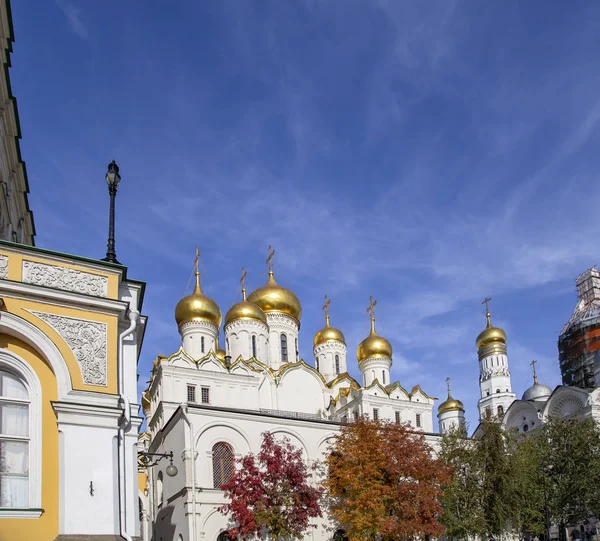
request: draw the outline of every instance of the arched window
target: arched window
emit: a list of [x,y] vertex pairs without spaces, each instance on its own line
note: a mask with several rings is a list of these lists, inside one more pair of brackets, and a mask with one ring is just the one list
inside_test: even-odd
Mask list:
[[318,372],[320,370],[319,365],[319,359],[317,356],[315,359],[316,363],[316,368]]
[[30,479],[29,475],[30,453],[30,401],[28,389],[22,379],[7,371],[0,369],[0,507],[25,509],[30,507]]
[[383,369],[382,371],[382,382],[385,386],[386,382],[385,372]]
[[287,338],[286,334],[282,333],[280,338],[281,342],[281,358],[282,362],[287,362],[288,358]]
[[496,389],[496,393],[500,393],[500,389]]
[[161,470],[158,474],[156,483],[157,497],[157,506],[161,506],[163,503],[163,475]]
[[201,340],[201,352],[204,353],[205,351],[205,339],[202,335]]
[[233,474],[234,468],[234,458],[233,451],[230,445],[224,442],[218,442],[213,446],[212,451],[213,473],[213,488],[220,489],[223,484],[228,483]]
[[497,410],[497,412],[498,416],[502,416],[504,414],[504,410],[502,405],[498,405]]
[[251,339],[252,353],[252,357],[257,358],[256,340],[256,336],[254,335],[253,334]]
[[335,370],[336,374],[339,374],[340,372],[340,362],[339,355],[336,354],[335,357]]
[[297,337],[295,340],[295,349],[296,361],[300,360],[299,359],[298,341]]

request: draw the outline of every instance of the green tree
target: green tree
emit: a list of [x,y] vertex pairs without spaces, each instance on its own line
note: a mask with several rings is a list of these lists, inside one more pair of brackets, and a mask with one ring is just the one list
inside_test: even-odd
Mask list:
[[586,523],[591,516],[600,516],[600,430],[598,424],[591,418],[584,419],[562,419],[552,420],[539,429],[533,436],[537,440],[540,456],[540,469],[543,473],[543,483],[547,491],[550,515],[553,522],[564,526]]
[[442,438],[439,457],[452,467],[453,475],[450,484],[446,487],[442,498],[443,512],[441,520],[447,529],[447,535],[461,539],[484,535],[486,529],[481,498],[480,465],[478,461],[477,444],[474,440],[468,439],[466,428],[460,427],[449,430]]

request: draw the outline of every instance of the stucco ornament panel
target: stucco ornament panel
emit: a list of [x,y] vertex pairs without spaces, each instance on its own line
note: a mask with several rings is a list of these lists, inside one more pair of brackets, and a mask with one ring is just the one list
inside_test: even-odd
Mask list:
[[79,293],[101,297],[108,297],[108,279],[107,277],[94,274],[65,267],[24,260],[22,264],[22,282],[54,288]]
[[4,255],[0,255],[0,279],[7,279],[8,271],[8,256]]
[[107,386],[107,327],[105,323],[74,318],[30,310],[30,312],[54,329],[69,346],[79,365],[84,383],[90,385]]

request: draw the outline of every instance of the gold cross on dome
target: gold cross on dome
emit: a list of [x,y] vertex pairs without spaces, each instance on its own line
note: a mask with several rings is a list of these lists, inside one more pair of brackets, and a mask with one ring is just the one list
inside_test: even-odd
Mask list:
[[198,273],[199,266],[199,262],[200,254],[198,246],[196,246],[195,254],[195,258],[194,262],[195,272]]
[[325,295],[324,300],[324,304],[322,307],[322,309],[325,313],[326,317],[329,317],[329,306],[331,301],[330,300],[327,295]]
[[376,300],[374,301],[372,296],[370,296],[370,302],[369,306],[366,311],[370,314],[371,318],[374,318],[375,310],[374,311],[376,304],[377,306],[377,302]]
[[447,385],[448,393],[450,393],[450,384],[451,378],[449,377],[447,377],[445,381],[446,381]]
[[275,253],[275,251],[269,244],[268,251],[269,249],[269,254],[267,259],[266,262],[269,266],[269,272],[272,272],[273,270],[272,260]]
[[492,299],[488,297],[486,297],[482,303],[486,305],[486,313],[489,312],[489,306],[488,304]]
[[242,289],[245,289],[245,279],[247,275],[246,271],[245,271],[244,267],[242,267],[241,272],[241,277],[240,282]]

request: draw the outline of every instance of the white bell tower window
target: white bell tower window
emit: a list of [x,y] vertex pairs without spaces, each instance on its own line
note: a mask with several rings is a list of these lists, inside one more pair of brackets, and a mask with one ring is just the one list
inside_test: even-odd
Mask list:
[[287,362],[288,358],[287,336],[285,333],[282,333],[280,338],[281,344],[281,358],[282,362]]
[[336,354],[335,357],[335,373],[338,374],[340,373],[340,360],[339,355]]

